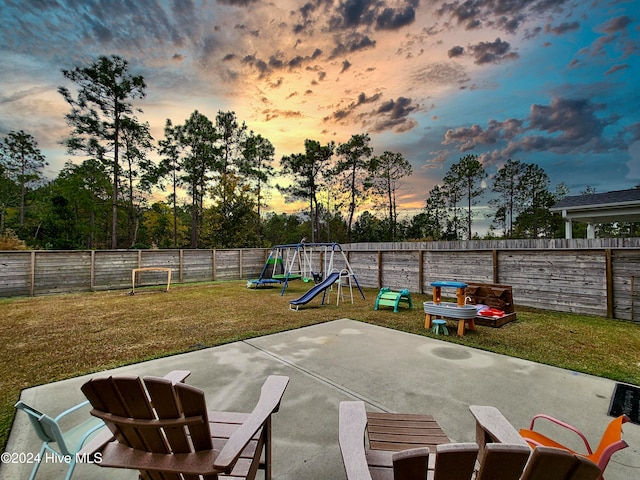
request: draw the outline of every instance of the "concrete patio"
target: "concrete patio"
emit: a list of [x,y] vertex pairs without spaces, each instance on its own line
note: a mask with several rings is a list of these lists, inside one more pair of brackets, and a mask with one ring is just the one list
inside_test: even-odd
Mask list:
[[[532,414],[545,412],[578,426],[593,443],[597,441],[611,418],[607,414],[615,382],[603,379],[350,320],[343,319],[322,324],[120,368],[99,374],[120,373],[161,376],[170,370],[183,369],[193,372],[187,382],[205,391],[209,405],[217,410],[250,411],[257,399],[262,381],[270,374],[288,375],[291,379],[280,410],[274,417],[274,478],[280,480],[345,479],[338,443],[338,406],[340,401],[358,399],[366,402],[368,410],[377,411],[425,413],[433,415],[452,441],[475,441],[475,423],[467,407],[472,404],[496,406],[516,428],[527,426]],[[21,400],[53,415],[84,399],[79,387],[90,377],[81,377],[23,390]],[[624,435],[630,447],[615,454],[606,472],[606,480],[626,480],[640,478],[640,425],[626,424]],[[17,414],[6,450],[10,453],[37,452],[41,444],[33,433],[25,414]],[[74,480],[136,479],[137,472],[101,468],[90,463],[76,466]],[[31,464],[1,464],[0,480],[27,479],[32,469]],[[63,478],[67,467],[50,462],[41,466],[37,480]]]

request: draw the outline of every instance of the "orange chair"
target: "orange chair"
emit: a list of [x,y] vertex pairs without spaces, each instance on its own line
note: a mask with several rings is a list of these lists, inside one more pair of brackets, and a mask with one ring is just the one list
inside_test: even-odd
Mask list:
[[[566,423],[547,415],[540,414],[533,417],[529,429],[520,429],[520,435],[534,448],[537,446],[546,446],[560,448],[585,457],[597,464],[603,473],[613,453],[629,446],[622,438],[622,424],[631,421],[627,415],[621,415],[610,422],[604,433],[596,450],[593,451],[585,435],[576,428]],[[565,446],[534,430],[534,424],[537,419],[545,419],[572,431],[578,435],[584,443],[588,453],[576,452]]]

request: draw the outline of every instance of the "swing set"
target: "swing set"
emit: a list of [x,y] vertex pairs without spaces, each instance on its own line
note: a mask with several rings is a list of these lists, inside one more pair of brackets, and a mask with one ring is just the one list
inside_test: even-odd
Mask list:
[[259,277],[248,281],[247,288],[255,288],[266,285],[275,284],[283,284],[281,294],[283,296],[290,280],[300,279],[304,282],[312,282],[316,284],[322,282],[325,277],[336,271],[345,271],[349,278],[353,278],[358,289],[362,292],[354,273],[340,244],[336,243],[300,243],[296,244],[278,245],[273,247]]

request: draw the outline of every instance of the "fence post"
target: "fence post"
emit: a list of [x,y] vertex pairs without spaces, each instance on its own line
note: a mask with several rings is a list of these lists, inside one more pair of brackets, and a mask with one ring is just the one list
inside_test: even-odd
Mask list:
[[492,252],[493,272],[493,283],[496,284],[500,283],[499,280],[499,270],[498,255],[498,251],[494,249]]
[[31,250],[30,267],[30,295],[33,296],[35,295],[35,268],[36,254],[35,250]]
[[613,318],[614,302],[613,280],[612,265],[612,249],[605,249],[605,255],[606,269],[605,267],[606,284],[607,318]]
[[90,257],[90,289],[91,291],[95,291],[95,250],[91,250]]
[[216,257],[216,250],[214,249],[212,249],[212,281],[215,281],[216,279],[217,262]]
[[418,277],[419,287],[418,285],[418,290],[420,294],[424,294],[424,290],[423,286],[424,282],[424,273],[423,269],[424,257],[424,250],[420,249],[419,252],[419,260]]

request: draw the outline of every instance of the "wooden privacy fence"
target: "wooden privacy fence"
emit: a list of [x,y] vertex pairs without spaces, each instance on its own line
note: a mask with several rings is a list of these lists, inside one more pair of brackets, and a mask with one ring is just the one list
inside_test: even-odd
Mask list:
[[[269,250],[260,249],[197,250],[175,250],[58,251],[0,251],[0,296],[19,296],[132,288],[132,269],[147,267],[172,268],[172,283],[185,283],[222,280],[237,280],[259,275]],[[143,272],[137,285],[166,284],[167,276],[161,272]]]
[[431,293],[430,282],[441,280],[480,283],[495,283],[513,286],[514,304],[549,310],[588,314],[640,322],[640,249],[566,250],[537,250],[407,250],[349,251],[349,261],[356,273],[362,286],[386,286],[395,289],[406,288],[414,292]]
[[[407,289],[413,292],[430,293],[430,283],[439,280],[512,285],[515,304],[550,310],[589,314],[640,322],[640,248],[550,249],[462,249],[458,250],[408,249],[363,249],[346,247],[349,263],[355,272],[361,287]],[[269,253],[268,249],[177,250],[57,251],[0,251],[0,297],[131,288],[131,273],[133,268],[152,267],[172,268],[172,282],[181,283],[257,278]],[[138,285],[160,285],[166,283],[166,274],[159,272],[144,272]]]

